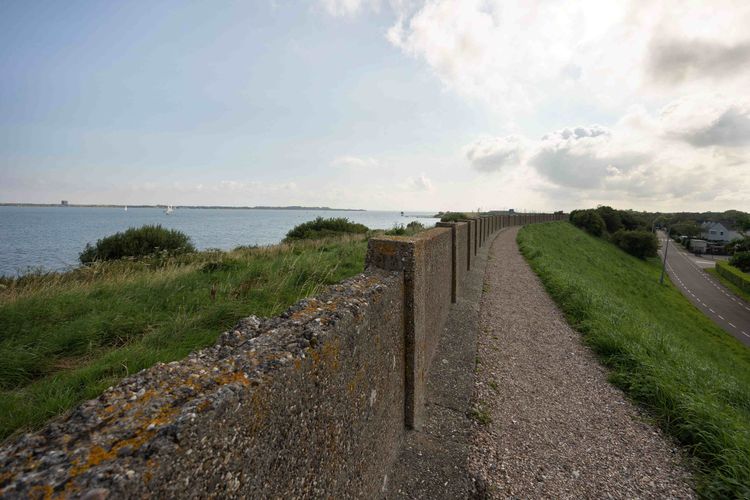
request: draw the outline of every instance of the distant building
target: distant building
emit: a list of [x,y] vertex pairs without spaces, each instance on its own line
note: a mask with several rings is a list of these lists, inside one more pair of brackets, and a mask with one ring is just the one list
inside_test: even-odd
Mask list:
[[696,239],[691,239],[689,242],[689,249],[695,253],[700,254],[706,253],[708,246],[708,242],[704,240]]
[[726,221],[722,222],[710,222],[708,221],[701,224],[701,238],[713,242],[728,243],[736,239],[742,238],[745,234],[735,229],[731,223]]
[[61,206],[68,206],[68,200],[62,200],[61,202]]

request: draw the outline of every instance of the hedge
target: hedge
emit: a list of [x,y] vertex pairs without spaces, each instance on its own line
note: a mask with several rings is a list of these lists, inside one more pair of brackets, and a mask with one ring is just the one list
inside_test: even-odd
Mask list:
[[745,273],[723,261],[717,261],[716,266],[716,272],[740,288],[745,291],[750,292],[750,274]]

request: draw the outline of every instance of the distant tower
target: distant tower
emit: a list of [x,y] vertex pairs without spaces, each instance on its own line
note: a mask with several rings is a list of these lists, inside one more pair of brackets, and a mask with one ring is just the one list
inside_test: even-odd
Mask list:
[[68,206],[68,200],[62,200],[61,202],[61,206]]

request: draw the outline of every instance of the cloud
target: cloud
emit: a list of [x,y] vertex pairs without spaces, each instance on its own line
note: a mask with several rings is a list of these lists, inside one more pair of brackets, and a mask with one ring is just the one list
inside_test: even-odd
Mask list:
[[368,157],[363,158],[354,156],[344,156],[334,159],[331,163],[332,166],[340,167],[357,168],[371,168],[376,167],[380,164],[376,159]]
[[465,148],[465,155],[475,169],[480,171],[489,172],[498,171],[506,167],[512,167],[521,164],[525,143],[525,138],[517,135],[510,135],[503,137],[484,137],[479,139]]
[[320,0],[322,7],[331,15],[335,17],[352,17],[369,7],[371,9],[377,11],[380,6],[380,1],[374,0]]
[[425,173],[421,173],[419,176],[412,177],[407,178],[405,185],[405,189],[412,191],[433,191],[433,186],[432,181],[426,177]]
[[696,147],[720,146],[733,148],[746,146],[750,145],[750,101],[731,101],[727,99],[712,97],[701,96],[690,98],[678,99],[661,109],[660,118],[663,125],[665,135],[683,140]]
[[[539,175],[539,183],[534,188],[556,200],[565,198],[605,203],[613,199],[635,201],[641,206],[645,203],[662,204],[677,200],[689,207],[691,203],[734,200],[750,200],[750,178],[746,175],[750,166],[750,106],[697,96],[673,101],[654,116],[641,108],[634,108],[611,128],[596,125],[564,128],[547,134],[537,141],[521,137],[513,140],[511,144],[523,144],[523,150],[511,153],[521,159],[516,170],[530,169]],[[496,171],[503,166],[505,137],[481,139],[467,147],[467,151],[488,151],[482,158],[491,158],[496,148],[499,152],[497,163],[490,163]],[[477,168],[472,157],[466,155],[472,168]]]
[[649,157],[647,153],[631,151],[617,141],[610,129],[595,125],[588,127],[565,128],[544,136],[528,162],[543,176],[560,186],[584,188],[593,188],[601,186],[605,178],[613,176],[626,174]]
[[689,79],[704,78],[712,79],[733,78],[740,75],[750,57],[750,39],[733,44],[726,44],[716,40],[678,39],[656,37],[650,42],[647,63],[647,71],[653,80],[660,83],[674,85]]

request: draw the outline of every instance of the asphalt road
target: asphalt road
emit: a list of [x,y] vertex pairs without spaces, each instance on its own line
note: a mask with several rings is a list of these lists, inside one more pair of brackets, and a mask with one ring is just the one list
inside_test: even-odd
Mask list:
[[[716,265],[710,257],[696,256],[684,250],[681,246],[670,241],[667,256],[667,272],[672,280],[689,300],[719,326],[750,348],[750,304],[735,295],[702,269]],[[665,233],[659,232],[659,238],[661,246],[660,252],[662,256],[666,238]]]

